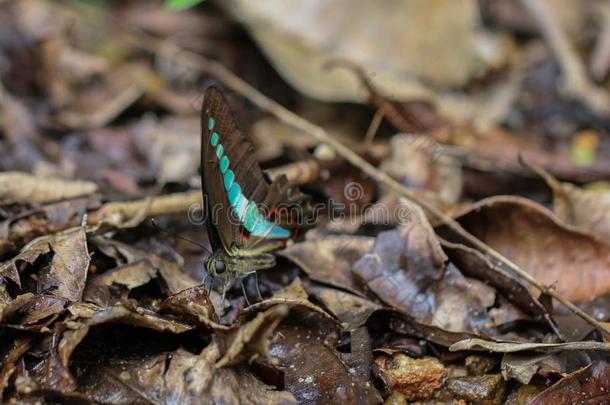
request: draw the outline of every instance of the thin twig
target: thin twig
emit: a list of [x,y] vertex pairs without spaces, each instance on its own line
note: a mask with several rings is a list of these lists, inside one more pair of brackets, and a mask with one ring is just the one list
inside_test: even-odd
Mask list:
[[405,197],[424,208],[428,214],[484,253],[494,258],[542,292],[554,298],[587,322],[610,337],[610,330],[554,290],[542,284],[530,274],[464,229],[461,225],[415,195],[412,191],[405,187],[385,173],[380,171],[340,142],[329,136],[324,129],[296,114],[264,95],[228,70],[225,66],[218,62],[181,48],[170,42],[152,37],[140,31],[135,34],[132,28],[125,38],[136,46],[155,54],[171,58],[193,68],[198,69],[214,76],[230,88],[248,99],[260,108],[269,112],[282,121],[314,137],[317,141],[330,145],[341,156],[375,180],[394,192]]
[[562,71],[564,86],[565,91],[595,112],[604,116],[610,114],[610,98],[607,92],[590,81],[585,68],[561,26],[554,10],[555,4],[546,0],[521,0],[522,3],[538,23],[543,35],[550,47]]

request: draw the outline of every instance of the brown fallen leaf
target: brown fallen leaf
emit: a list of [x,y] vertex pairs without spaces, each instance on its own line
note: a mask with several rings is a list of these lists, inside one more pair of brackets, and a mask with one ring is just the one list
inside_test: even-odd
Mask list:
[[88,253],[85,232],[83,228],[79,227],[51,235],[37,238],[23,248],[20,254],[0,266],[0,276],[5,276],[21,287],[21,279],[19,275],[20,270],[19,263],[25,262],[31,265],[41,256],[51,254],[50,264],[39,271],[36,282],[37,290],[75,302],[81,301],[87,275],[90,258]]
[[220,368],[237,364],[247,359],[249,363],[256,359],[267,361],[269,360],[269,338],[283,318],[288,315],[289,309],[287,305],[276,305],[263,312],[257,314],[255,318],[240,327],[236,330],[220,335],[219,339],[226,348],[223,352],[223,356],[216,363],[215,367]]
[[30,347],[32,338],[28,336],[29,337],[24,337],[16,338],[9,347],[2,351],[2,355],[0,363],[2,364],[0,371],[0,399],[8,383],[15,370],[18,361],[21,357]]
[[209,293],[203,286],[194,286],[196,287],[188,288],[170,296],[160,303],[159,308],[162,313],[169,313],[182,316],[187,320],[195,320],[203,326],[207,328],[218,330],[227,330],[231,328],[220,324],[214,307],[211,301]]
[[523,352],[507,353],[503,355],[501,367],[502,374],[505,380],[514,379],[523,384],[529,384],[534,377],[549,378],[568,374],[586,366],[591,363],[596,359],[600,359],[604,356],[603,352],[573,350],[554,353],[539,353]]
[[136,326],[159,332],[163,332],[175,334],[180,334],[192,330],[193,326],[184,322],[172,319],[159,315],[152,311],[137,307],[133,308],[120,305],[104,309],[100,309],[86,304],[77,304],[72,308],[67,309],[74,315],[65,324],[70,327],[58,338],[59,342],[59,358],[64,367],[68,368],[71,360],[71,357],[78,345],[80,345],[89,333],[92,327],[109,323]]
[[373,243],[373,238],[354,236],[332,236],[306,240],[288,247],[277,253],[296,263],[311,279],[345,289],[355,294],[362,294],[361,289],[352,273],[352,267],[363,255],[369,251]]
[[100,197],[97,193],[83,197],[78,197],[46,204],[36,208],[23,210],[11,216],[0,222],[0,255],[5,255],[19,249],[28,242],[37,237],[57,232],[80,225],[88,210],[96,208],[100,205]]
[[386,355],[380,355],[374,360],[379,374],[387,388],[391,391],[398,391],[408,400],[425,399],[430,398],[434,392],[442,386],[445,381],[447,374],[446,368],[435,358],[429,358],[415,359],[399,352],[397,352],[390,356]]
[[35,204],[36,203],[43,203],[82,196],[94,193],[97,189],[97,185],[93,182],[76,180],[71,180],[47,177],[38,177],[27,173],[17,172],[5,172],[0,174],[0,204],[25,203]]
[[291,392],[300,403],[374,404],[382,402],[380,396],[368,380],[368,375],[359,375],[347,368],[334,349],[324,342],[324,332],[304,328],[303,322],[292,322],[282,323],[273,337],[270,346],[270,353],[278,362],[278,366],[285,374],[285,386],[287,391]]
[[[13,329],[26,330],[31,332],[48,330],[47,326],[53,323],[63,312],[68,303],[67,299],[51,295],[41,294],[34,295],[30,293],[26,293],[19,296],[10,303],[0,308],[0,320],[5,327]],[[4,314],[4,319],[1,318]]]
[[[492,286],[504,294],[511,304],[515,304],[521,310],[534,315],[534,319],[544,320],[559,336],[558,327],[545,307],[534,295],[527,284],[516,276],[499,266],[494,265],[492,261],[478,251],[461,244],[455,244],[441,239],[442,246],[450,258],[466,276],[473,277],[485,282]],[[515,319],[505,319],[507,314],[501,314],[496,313],[494,319],[498,318],[503,315],[504,321],[496,323],[503,323],[520,319],[528,319],[518,312]],[[496,312],[510,310],[509,306],[500,306]]]
[[528,351],[536,351],[546,353],[552,353],[570,350],[589,350],[610,351],[610,344],[601,342],[590,341],[559,343],[499,342],[494,342],[476,338],[459,341],[453,344],[449,348],[450,351],[473,350],[480,351],[492,351],[498,353],[510,353]]
[[527,271],[544,284],[554,285],[559,293],[571,301],[582,302],[591,300],[610,291],[610,247],[597,241],[592,237],[567,227],[548,210],[535,202],[524,198],[512,196],[499,196],[485,199],[469,207],[458,215],[456,219],[466,229],[478,238]]
[[368,319],[373,313],[382,308],[382,306],[368,299],[336,289],[314,286],[306,288],[312,292],[319,301],[336,317],[344,324],[346,329],[351,331],[360,327],[365,324]]
[[596,361],[586,367],[563,378],[556,383],[539,394],[530,401],[529,404],[536,405],[566,403],[577,404],[605,404],[610,402],[610,364],[606,361]]
[[31,385],[30,389],[47,390],[62,392],[73,392],[76,388],[76,382],[66,364],[61,361],[59,353],[60,341],[57,331],[51,336],[45,336],[38,346],[38,350],[43,352],[43,357],[39,363],[35,364],[20,372],[26,375],[31,381]]
[[475,334],[493,329],[493,323],[488,312],[496,300],[496,290],[477,280],[465,278],[453,264],[444,265],[447,257],[443,251],[439,241],[420,208],[412,205],[411,210],[412,214],[409,221],[396,229],[379,233],[371,253],[367,254],[354,265],[354,273],[359,276],[376,296],[397,310],[408,315],[419,323],[454,332],[466,332]]
[[[178,263],[165,259],[154,253],[147,252],[127,244],[119,241],[98,236],[90,238],[90,244],[105,255],[115,259],[117,266],[121,266],[127,264],[132,264],[144,261],[141,265],[140,271],[144,272],[144,269],[148,266],[152,268],[160,277],[163,282],[162,287],[170,296],[184,290],[201,284],[183,271]],[[140,275],[144,278],[148,276]]]
[[179,349],[173,352],[158,354],[139,359],[128,359],[118,362],[106,361],[99,365],[84,365],[82,372],[78,379],[80,389],[88,398],[96,403],[118,403],[122,404],[143,403],[201,404],[206,403],[221,403],[235,405],[245,403],[261,405],[266,404],[278,405],[297,404],[293,396],[285,391],[278,391],[264,384],[245,368],[230,368],[216,369],[214,363],[219,357],[218,348],[212,343],[199,354],[193,354],[183,349]]
[[607,244],[610,239],[610,185],[606,182],[598,182],[589,184],[584,187],[579,187],[573,184],[566,182],[561,182],[544,170],[537,167],[532,168],[543,177],[553,192],[553,210],[557,217],[569,225],[573,226]]

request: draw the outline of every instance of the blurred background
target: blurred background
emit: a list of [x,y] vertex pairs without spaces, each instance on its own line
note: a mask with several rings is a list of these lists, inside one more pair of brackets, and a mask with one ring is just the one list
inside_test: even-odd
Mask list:
[[[394,403],[433,398],[450,403],[522,404],[539,394],[536,404],[607,398],[610,368],[599,325],[589,325],[495,261],[468,246],[437,223],[428,224],[423,212],[347,162],[340,150],[311,136],[313,124],[407,188],[421,201],[459,222],[463,228],[575,303],[599,322],[610,322],[610,3],[606,0],[128,0],[0,0],[0,400],[121,403],[200,403],[205,394],[221,403]],[[246,311],[259,286],[251,279],[227,292],[227,300],[201,286],[208,243],[201,221],[200,115],[203,93],[210,84],[223,89],[239,123],[271,178],[284,174],[318,203],[353,220],[337,221],[323,213],[307,236],[280,253],[276,268],[260,273],[262,296],[281,298]],[[489,339],[484,353],[471,353],[468,344],[451,352],[447,347],[471,338]],[[268,359],[250,340],[272,350],[280,363],[251,362]],[[553,344],[534,354],[524,342]],[[495,343],[506,339],[519,342],[509,348]]]

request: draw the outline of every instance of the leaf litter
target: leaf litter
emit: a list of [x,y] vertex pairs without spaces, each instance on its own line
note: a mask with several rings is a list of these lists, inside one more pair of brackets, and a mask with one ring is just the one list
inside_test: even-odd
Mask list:
[[[227,7],[206,2],[182,11],[170,11],[158,3],[136,1],[123,4],[30,0],[0,4],[0,403],[252,403],[259,404],[322,403],[605,403],[610,392],[608,344],[602,329],[609,322],[608,151],[607,77],[601,49],[607,29],[593,15],[594,6],[565,2],[575,19],[565,21],[528,1],[499,6],[487,1],[440,2],[434,6],[403,1],[386,10],[341,2],[326,5],[266,4],[240,0]],[[223,301],[214,280],[202,284],[208,242],[201,218],[199,163],[199,110],[204,87],[219,80],[269,176],[285,174],[311,196],[318,213],[316,227],[278,252],[276,267],[253,276],[231,285]],[[549,298],[507,264],[506,258],[593,317],[594,326]],[[454,218],[463,228],[502,256],[478,246],[429,211],[429,206]],[[297,114],[297,119],[264,102],[264,96],[236,83],[225,67]],[[358,164],[330,141],[319,144],[310,121],[364,159]],[[408,188],[421,204],[405,200],[383,175]],[[594,77],[581,76],[590,55]],[[578,55],[556,54],[556,50],[577,47]],[[400,15],[408,10],[409,30]],[[319,18],[349,14],[351,19]]]

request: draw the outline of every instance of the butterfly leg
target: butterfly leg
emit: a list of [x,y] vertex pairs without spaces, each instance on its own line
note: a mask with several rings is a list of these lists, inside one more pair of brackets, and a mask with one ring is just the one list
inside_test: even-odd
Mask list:
[[244,277],[240,278],[240,283],[242,291],[243,294],[246,302],[247,306],[250,306],[251,305],[248,298],[244,283]]
[[209,276],[207,272],[205,272],[203,278],[201,282],[201,284],[209,293],[209,289],[207,285],[208,276]]
[[221,309],[224,308],[224,304],[225,300],[226,292],[228,285],[228,283],[223,283],[223,285],[221,297],[221,303],[220,305]]
[[258,273],[256,271],[252,273],[254,273],[255,285],[256,290],[259,301],[263,301],[263,298],[260,289],[259,281],[258,277]]

